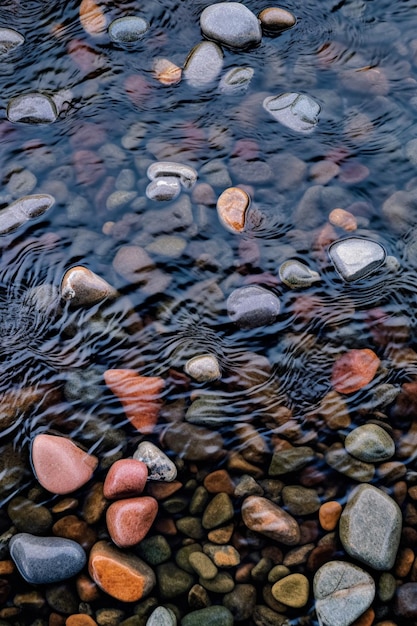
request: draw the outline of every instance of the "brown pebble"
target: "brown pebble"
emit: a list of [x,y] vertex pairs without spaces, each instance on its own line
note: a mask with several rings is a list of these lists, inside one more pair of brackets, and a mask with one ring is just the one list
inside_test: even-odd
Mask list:
[[182,69],[169,60],[164,58],[161,58],[156,60],[153,66],[153,76],[163,85],[169,86],[177,84],[181,81],[182,75]]
[[84,520],[90,525],[97,523],[99,521],[107,506],[108,502],[104,497],[103,492],[103,483],[95,483],[90,490],[85,498],[82,513]]
[[149,481],[147,485],[146,491],[148,495],[153,497],[157,500],[163,500],[167,498],[175,493],[181,489],[183,485],[180,481],[174,480],[176,481],[168,482]]
[[65,626],[97,626],[97,622],[91,617],[88,614],[80,613],[78,614],[73,614],[68,617],[65,622]]
[[413,565],[415,557],[414,551],[411,548],[407,547],[399,551],[397,555],[396,561],[394,567],[394,576],[401,578],[405,578],[409,573]]
[[14,573],[15,571],[15,566],[12,560],[3,560],[1,561],[0,562],[0,576],[8,575]]
[[208,534],[208,540],[213,543],[221,545],[229,542],[231,538],[233,533],[234,527],[233,523],[231,523],[226,526],[212,530]]
[[217,201],[217,211],[220,221],[227,230],[236,233],[240,233],[244,230],[246,222],[246,215],[250,202],[250,197],[244,190],[238,187],[230,187],[224,191],[219,197]]
[[293,545],[298,543],[300,538],[300,529],[295,519],[280,507],[266,498],[259,496],[249,496],[244,501],[241,508],[242,517],[245,524],[250,530],[257,532],[286,545]]
[[58,520],[52,527],[52,531],[55,536],[61,537],[73,540],[80,544],[85,550],[89,550],[97,540],[96,532],[90,527],[89,527],[85,521],[81,520],[74,515],[67,515]]
[[262,29],[267,33],[279,33],[294,26],[296,22],[295,16],[287,10],[279,7],[267,7],[260,12],[258,16]]
[[56,613],[50,613],[48,621],[48,626],[64,626],[65,624],[65,617]]
[[54,505],[51,509],[52,513],[57,514],[63,513],[77,508],[79,503],[77,499],[72,497],[68,497],[61,500],[54,504]]
[[81,601],[90,603],[96,601],[100,596],[99,589],[94,581],[88,576],[84,574],[80,574],[76,580],[76,587],[78,595]]
[[203,484],[207,491],[211,493],[217,493],[224,492],[231,496],[234,492],[234,484],[228,472],[224,469],[220,469],[210,473],[204,479]]
[[374,377],[380,364],[380,360],[373,350],[367,348],[363,349],[352,349],[341,355],[335,362],[332,369],[332,375],[331,380],[333,388],[338,392],[346,394],[353,393],[366,386]]
[[341,228],[347,232],[351,232],[357,230],[357,221],[354,215],[348,211],[344,209],[340,208],[336,208],[331,211],[329,215],[329,219],[330,223]]
[[371,606],[356,620],[353,622],[351,626],[371,626],[374,622],[375,617],[375,613]]
[[330,501],[322,504],[319,510],[319,518],[320,524],[325,531],[331,531],[335,529],[338,523],[340,516],[342,512],[342,507],[340,503],[336,501]]
[[228,469],[236,472],[242,474],[248,474],[256,478],[260,478],[264,475],[264,471],[260,468],[245,460],[241,454],[237,452],[231,452],[228,458]]
[[154,527],[155,531],[160,533],[163,535],[174,536],[178,533],[175,521],[171,518],[166,518],[158,517],[154,523]]

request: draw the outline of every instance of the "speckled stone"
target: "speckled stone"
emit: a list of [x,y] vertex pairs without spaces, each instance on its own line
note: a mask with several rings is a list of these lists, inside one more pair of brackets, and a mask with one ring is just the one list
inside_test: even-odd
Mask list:
[[375,376],[380,365],[380,360],[373,350],[366,348],[361,349],[353,349],[349,350],[337,358],[332,368],[331,382],[334,390],[340,393],[348,394],[353,393],[364,387],[372,381]]
[[395,453],[395,443],[391,437],[385,429],[375,424],[366,424],[356,428],[349,433],[346,438],[344,443],[345,447],[349,454],[365,462],[376,463],[386,461],[392,457]]
[[312,285],[313,283],[321,280],[319,273],[311,269],[306,265],[300,261],[291,259],[286,261],[279,266],[279,277],[284,284],[293,289],[302,288],[306,288]]
[[200,24],[202,32],[207,38],[215,41],[224,46],[236,49],[243,49],[257,46],[261,41],[262,33],[258,19],[245,5],[235,2],[222,2],[212,4],[204,9],[200,17]]
[[116,19],[111,22],[108,28],[109,35],[112,40],[118,43],[133,43],[142,38],[149,28],[148,22],[143,18],[139,16],[126,16]]
[[232,321],[242,328],[252,328],[272,324],[276,319],[280,311],[280,302],[277,296],[271,291],[256,285],[235,289],[229,296],[227,300],[227,311],[229,316]]
[[370,607],[375,595],[375,583],[370,575],[355,565],[341,561],[331,561],[319,568],[314,577],[313,583],[316,611],[320,626],[349,626]]
[[349,237],[332,243],[328,251],[330,258],[339,274],[345,281],[350,282],[364,278],[383,265],[386,257],[386,253],[384,247],[377,242],[365,238],[357,237]]
[[315,489],[307,488],[300,485],[286,485],[282,491],[282,500],[286,509],[291,514],[297,516],[309,515],[318,511],[320,507],[320,499]]
[[343,444],[335,443],[325,452],[325,460],[328,465],[337,471],[359,482],[369,482],[373,479],[375,472],[375,467],[373,464],[362,461],[350,455],[343,446]]
[[313,449],[307,446],[301,446],[274,452],[268,471],[269,476],[279,476],[291,472],[298,471],[313,460],[315,456]]
[[250,205],[250,197],[246,191],[238,187],[230,187],[222,192],[217,201],[217,214],[222,225],[228,230],[234,233],[239,233],[243,232],[245,228],[247,211]]
[[12,122],[16,122],[34,124],[46,124],[54,122],[58,116],[56,105],[50,97],[44,94],[38,93],[26,93],[12,98],[8,104],[7,109],[7,118]]
[[205,529],[211,529],[223,525],[231,520],[234,515],[234,511],[232,501],[227,493],[222,492],[215,495],[213,499],[208,504],[203,514],[202,520],[202,524]]
[[90,306],[99,302],[107,298],[115,297],[118,293],[109,283],[86,267],[82,266],[75,266],[65,272],[61,284],[61,297],[66,301],[70,302],[71,306]]
[[344,548],[349,555],[356,559],[377,570],[388,570],[393,567],[397,553],[401,536],[402,520],[401,510],[395,501],[383,491],[369,484],[364,484],[354,489],[349,498],[340,518],[339,525],[339,536]]
[[1,56],[5,55],[24,43],[25,39],[24,36],[17,31],[11,28],[1,27],[0,30],[0,54]]
[[169,600],[189,591],[194,583],[194,577],[189,573],[181,569],[172,562],[169,561],[158,566],[156,569],[158,584],[161,595],[165,600]]
[[148,466],[143,462],[136,459],[119,459],[112,464],[106,476],[103,487],[104,498],[113,499],[127,498],[141,494],[145,487],[148,477]]
[[133,459],[144,462],[148,469],[148,480],[171,482],[175,480],[177,476],[177,469],[175,465],[161,449],[151,442],[147,441],[141,441],[133,455]]
[[71,540],[57,537],[41,537],[32,535],[28,533],[18,533],[11,540],[9,546],[11,556],[23,578],[31,584],[39,584],[52,583],[68,579],[79,573],[86,563],[85,552],[79,544]]
[[286,576],[274,583],[271,590],[273,597],[279,602],[293,608],[300,608],[306,605],[309,595],[309,582],[306,576],[299,573],[296,573]]
[[121,548],[125,548],[133,546],[137,544],[146,536],[154,521],[158,511],[158,504],[156,500],[148,495],[136,498],[130,498],[113,502],[106,511],[106,521],[108,530],[111,538],[116,545]]
[[298,543],[300,539],[300,529],[295,519],[280,507],[264,497],[258,496],[249,496],[244,501],[241,508],[242,518],[246,526],[251,530],[262,534],[286,545],[294,545]]
[[162,606],[158,606],[151,614],[146,622],[146,626],[176,626],[177,620],[175,613],[169,608]]
[[189,563],[198,576],[207,579],[211,579],[215,577],[218,573],[218,569],[209,556],[202,552],[194,551],[189,556]]
[[184,367],[184,372],[199,382],[211,382],[217,380],[221,377],[221,372],[218,360],[216,356],[212,354],[200,354],[193,357],[187,361]]

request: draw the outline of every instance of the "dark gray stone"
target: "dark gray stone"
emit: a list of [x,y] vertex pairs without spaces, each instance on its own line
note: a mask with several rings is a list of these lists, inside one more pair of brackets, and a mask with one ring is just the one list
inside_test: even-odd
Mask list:
[[278,315],[280,310],[280,303],[278,297],[270,291],[259,286],[253,286],[242,287],[234,290],[227,299],[227,309],[230,319],[242,328],[253,328],[273,323]]

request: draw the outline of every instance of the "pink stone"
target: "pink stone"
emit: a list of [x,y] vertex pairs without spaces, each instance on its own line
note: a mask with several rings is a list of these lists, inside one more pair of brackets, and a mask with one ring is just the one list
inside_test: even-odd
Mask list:
[[111,504],[107,511],[106,516],[107,527],[111,538],[116,545],[121,548],[130,547],[136,545],[146,536],[154,521],[158,511],[158,504],[156,500],[149,496],[145,496],[137,498],[132,498],[115,502]]
[[103,491],[105,498],[110,499],[128,498],[137,495],[141,494],[146,484],[148,476],[148,469],[146,464],[139,460],[133,459],[122,459],[116,461],[110,468],[105,479],[104,484]]
[[37,479],[44,488],[52,493],[61,495],[73,492],[88,482],[91,478],[98,463],[98,458],[84,451],[69,439],[64,437],[45,434],[40,434],[33,439],[31,450],[31,458],[34,471]]

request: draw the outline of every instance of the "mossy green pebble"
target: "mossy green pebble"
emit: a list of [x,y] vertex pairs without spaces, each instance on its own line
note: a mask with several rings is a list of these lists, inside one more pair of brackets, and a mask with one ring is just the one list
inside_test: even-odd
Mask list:
[[304,575],[297,573],[291,574],[277,581],[272,588],[272,595],[277,601],[294,608],[301,608],[307,603],[309,594],[309,581]]
[[181,626],[201,626],[202,623],[205,626],[233,626],[234,621],[232,613],[225,607],[217,605],[213,605],[187,614],[181,621]]

